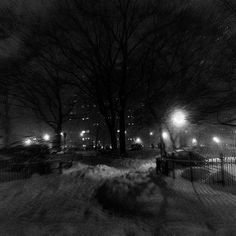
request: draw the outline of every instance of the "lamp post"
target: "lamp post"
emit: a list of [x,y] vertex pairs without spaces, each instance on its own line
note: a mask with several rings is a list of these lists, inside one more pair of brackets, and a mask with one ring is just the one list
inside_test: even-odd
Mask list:
[[153,137],[154,133],[155,132],[151,131],[149,133],[149,146],[152,148],[154,148],[154,146],[152,142],[153,142],[152,135]]
[[50,135],[49,134],[45,134],[43,137],[44,141],[49,141],[50,139]]
[[221,144],[222,143],[220,138],[216,136],[213,136],[212,141],[216,144],[216,148],[217,152],[221,153],[222,151],[220,143]]
[[182,139],[182,130],[183,132],[182,128],[187,124],[187,120],[186,117],[187,117],[186,113],[182,110],[177,110],[173,112],[171,116],[171,121],[174,127],[176,127],[179,131],[180,136],[179,137],[179,141],[181,147]]

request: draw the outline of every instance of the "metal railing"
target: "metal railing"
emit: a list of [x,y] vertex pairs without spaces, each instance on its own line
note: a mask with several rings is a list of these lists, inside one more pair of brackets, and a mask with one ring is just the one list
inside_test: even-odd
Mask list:
[[212,158],[200,160],[194,160],[190,154],[189,159],[175,159],[174,156],[160,159],[161,158],[156,158],[156,172],[159,174],[163,174],[175,178],[179,177],[189,181],[194,182],[194,181],[203,183],[208,184],[221,184],[222,186],[231,185],[236,185],[236,157],[224,157],[221,153],[218,158]]
[[61,174],[62,174],[64,168],[69,167],[72,165],[72,160],[66,161],[50,160],[52,161],[48,160],[46,161],[34,162],[18,163],[14,163],[10,161],[0,161],[0,183],[5,182],[30,178],[33,174],[46,175],[54,173]]

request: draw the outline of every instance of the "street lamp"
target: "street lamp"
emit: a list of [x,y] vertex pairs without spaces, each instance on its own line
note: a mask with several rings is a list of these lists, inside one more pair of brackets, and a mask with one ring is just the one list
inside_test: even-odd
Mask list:
[[148,133],[151,135],[149,136],[153,136],[153,132]]
[[215,143],[219,144],[221,141],[218,137],[214,136],[212,139]]
[[197,145],[197,140],[198,139],[194,138],[192,140],[192,145],[195,145],[193,146]]
[[172,114],[171,120],[174,126],[178,127],[179,128],[183,127],[186,123],[187,122],[186,117],[186,113],[185,115],[184,111],[178,110],[176,111]]
[[50,140],[50,136],[47,134],[46,133],[43,137],[43,138],[45,141],[49,141]]
[[24,143],[26,146],[30,146],[32,143],[31,138],[30,140],[29,138],[25,140]]
[[143,143],[142,142],[141,138],[137,137],[139,138],[136,138],[135,143],[139,144]]
[[163,131],[162,134],[162,138],[166,140],[167,138],[168,140],[168,133],[165,131]]
[[181,128],[182,128],[187,124],[186,113],[182,110],[177,110],[175,111],[174,111],[171,117],[172,124],[177,128],[178,128],[179,132],[179,142],[180,148],[183,144],[183,134],[181,130]]

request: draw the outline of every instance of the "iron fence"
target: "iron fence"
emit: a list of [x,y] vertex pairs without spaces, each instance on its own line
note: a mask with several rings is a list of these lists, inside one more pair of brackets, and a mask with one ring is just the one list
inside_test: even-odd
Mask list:
[[161,159],[157,158],[156,169],[157,173],[161,173],[174,178],[182,178],[189,181],[194,182],[194,181],[203,183],[208,184],[221,184],[222,186],[231,185],[236,185],[236,157],[224,157],[221,153],[218,157],[210,158],[205,158],[201,160],[194,160],[190,154],[189,159],[175,159],[174,156],[166,158]]
[[26,179],[30,178],[33,174],[46,175],[54,173],[60,174],[62,173],[64,168],[69,167],[73,164],[71,160],[67,161],[63,161],[53,160],[51,161],[32,162],[26,163],[14,163],[10,161],[0,161],[0,183],[5,182],[7,182],[17,180]]

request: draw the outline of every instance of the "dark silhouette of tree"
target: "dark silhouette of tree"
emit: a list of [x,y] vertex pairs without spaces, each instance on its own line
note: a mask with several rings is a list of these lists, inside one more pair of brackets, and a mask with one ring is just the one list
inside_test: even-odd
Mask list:
[[[201,121],[208,115],[215,112],[216,108],[223,107],[221,100],[227,90],[226,86],[221,77],[223,70],[225,73],[227,57],[222,54],[225,49],[224,35],[218,31],[218,22],[213,15],[204,16],[199,10],[193,9],[187,5],[185,8],[178,12],[178,20],[159,35],[158,38],[153,45],[152,52],[147,59],[144,67],[146,79],[143,87],[146,88],[146,97],[144,101],[145,106],[138,112],[148,114],[142,118],[151,121],[163,126],[171,132],[171,125],[166,121],[170,120],[170,114],[175,109],[183,109],[189,112],[188,119],[194,123]],[[171,137],[174,144],[174,137]]]
[[55,17],[55,21],[49,34],[53,45],[57,44],[68,63],[66,67],[62,68],[67,73],[74,77],[75,85],[92,100],[98,105],[101,113],[104,117],[109,130],[113,149],[117,149],[117,129],[120,130],[119,134],[120,152],[125,155],[126,149],[125,137],[126,123],[125,116],[128,104],[132,102],[133,96],[144,78],[144,63],[148,56],[152,52],[153,44],[158,38],[158,33],[174,23],[176,19],[176,14],[171,14],[176,8],[175,4],[171,3],[147,1],[126,0],[124,1],[116,0],[108,1],[93,1],[74,0],[72,1],[64,1]]
[[72,110],[74,105],[73,100],[73,89],[68,85],[67,78],[63,73],[56,68],[52,67],[51,64],[47,63],[46,57],[54,56],[55,61],[55,54],[50,52],[42,58],[38,57],[31,61],[23,68],[21,68],[21,73],[18,74],[16,83],[15,96],[20,103],[27,109],[33,111],[37,118],[45,123],[53,130],[55,134],[55,138],[54,143],[56,148],[60,150],[61,144],[61,136],[62,128],[63,124],[67,121]]

